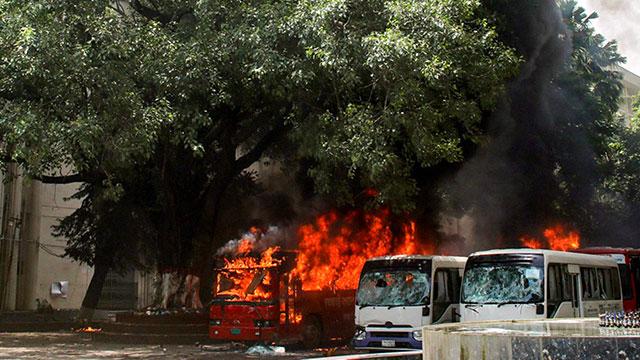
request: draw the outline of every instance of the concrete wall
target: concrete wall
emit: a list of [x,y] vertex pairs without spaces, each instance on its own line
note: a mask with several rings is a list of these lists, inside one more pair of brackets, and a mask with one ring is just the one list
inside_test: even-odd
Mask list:
[[[37,183],[33,186],[39,187],[39,197],[33,200],[34,206],[38,207],[39,216],[35,216],[29,225],[36,229],[40,247],[37,259],[37,284],[33,298],[48,299],[54,308],[65,309],[79,308],[93,273],[93,269],[86,265],[81,265],[67,258],[63,258],[54,255],[63,255],[67,239],[57,238],[52,235],[52,226],[56,225],[60,219],[69,215],[82,204],[79,200],[65,200],[74,194],[78,189],[78,185],[54,185]],[[69,285],[67,298],[50,296],[51,285],[55,281],[68,281]]]
[[[14,240],[4,239],[5,247],[13,249],[13,256],[4,256],[2,263],[9,269],[8,281],[5,287],[5,299],[2,310],[36,310],[38,300],[46,299],[55,309],[79,309],[93,272],[91,267],[79,264],[67,258],[62,258],[67,240],[54,237],[52,233],[52,227],[61,218],[70,214],[81,205],[77,200],[68,201],[64,200],[77,190],[78,185],[46,185],[19,177],[11,184],[7,187],[12,190],[12,196],[3,198],[4,207],[7,211],[2,220],[20,225],[15,231],[11,231],[11,226],[6,228],[7,236]],[[54,281],[69,281],[67,296],[52,296],[51,287]]]

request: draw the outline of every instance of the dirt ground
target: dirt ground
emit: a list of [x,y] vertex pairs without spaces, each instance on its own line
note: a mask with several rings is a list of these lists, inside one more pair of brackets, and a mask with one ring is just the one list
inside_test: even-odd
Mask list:
[[309,352],[296,351],[275,355],[250,355],[245,353],[246,348],[235,348],[230,344],[202,345],[136,345],[95,342],[89,336],[67,332],[55,332],[53,333],[0,333],[0,359],[186,359],[227,359],[231,360],[252,359],[279,359],[283,360],[311,358],[330,355],[322,351]]

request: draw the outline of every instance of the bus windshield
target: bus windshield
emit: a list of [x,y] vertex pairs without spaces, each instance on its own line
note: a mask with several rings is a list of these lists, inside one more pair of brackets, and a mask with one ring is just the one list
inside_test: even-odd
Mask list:
[[480,263],[469,264],[465,272],[462,287],[462,303],[476,304],[538,303],[544,299],[542,283],[543,277],[543,271],[542,266],[537,266],[532,264],[512,263],[507,262],[503,263]]
[[357,303],[360,307],[369,306],[406,306],[427,304],[430,291],[430,278],[428,274],[417,269],[372,269],[363,271],[361,275],[357,295]]
[[214,288],[214,300],[261,302],[272,300],[274,287],[273,280],[273,272],[269,269],[226,269],[218,271],[216,278],[216,285]]

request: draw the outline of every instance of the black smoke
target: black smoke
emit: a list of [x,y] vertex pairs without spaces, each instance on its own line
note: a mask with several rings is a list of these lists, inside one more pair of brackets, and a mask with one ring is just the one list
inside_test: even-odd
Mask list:
[[596,206],[593,201],[597,185],[600,181],[593,141],[589,134],[590,120],[581,101],[581,89],[577,89],[564,79],[571,61],[572,37],[554,0],[514,1],[492,0],[485,4],[494,10],[500,23],[504,25],[500,30],[505,42],[516,48],[524,59],[519,76],[509,85],[507,94],[489,120],[487,140],[457,174],[453,185],[447,190],[454,206],[472,216],[475,221],[471,249],[519,245],[518,238],[525,234],[535,234],[543,228],[559,221],[578,228],[587,223],[598,222]]

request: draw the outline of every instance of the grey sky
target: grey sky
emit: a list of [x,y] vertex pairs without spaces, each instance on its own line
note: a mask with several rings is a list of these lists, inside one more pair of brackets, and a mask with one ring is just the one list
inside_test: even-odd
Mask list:
[[578,0],[579,5],[585,8],[588,14],[594,11],[598,13],[599,18],[593,21],[594,26],[598,32],[605,36],[609,40],[617,39],[620,53],[627,58],[627,64],[623,65],[627,69],[639,75],[640,75],[640,0]]

